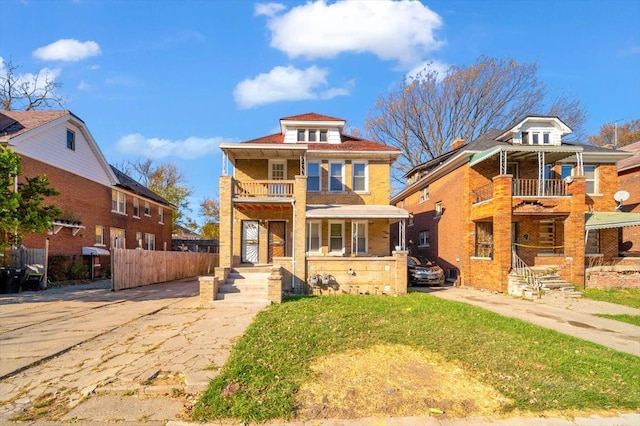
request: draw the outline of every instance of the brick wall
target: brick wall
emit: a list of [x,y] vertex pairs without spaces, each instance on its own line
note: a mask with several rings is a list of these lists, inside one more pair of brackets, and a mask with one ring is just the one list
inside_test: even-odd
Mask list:
[[[167,250],[171,250],[171,210],[164,206],[164,225],[158,224],[158,204],[151,203],[151,217],[132,218],[133,196],[128,193],[126,198],[127,204],[126,208],[127,216],[111,212],[111,188],[24,156],[22,160],[23,176],[48,175],[52,187],[61,193],[49,199],[63,212],[63,217],[69,216],[82,223],[84,227],[73,237],[70,228],[63,228],[56,234],[49,235],[45,233],[27,235],[23,244],[30,248],[44,248],[46,238],[49,238],[49,255],[81,255],[83,246],[94,246],[96,242],[95,229],[97,225],[104,227],[104,245],[107,250],[110,244],[109,231],[111,227],[125,229],[126,237],[126,248],[135,249],[137,245],[135,240],[136,232],[148,233],[155,234],[156,250],[162,250],[166,242]],[[144,199],[140,198],[142,209],[144,206]]]
[[[623,203],[621,211],[640,213],[640,168],[635,168],[620,173],[618,177],[619,183],[619,189],[627,191],[630,195],[629,199]],[[620,250],[628,253],[632,255],[640,255],[640,226],[622,228],[620,239]]]

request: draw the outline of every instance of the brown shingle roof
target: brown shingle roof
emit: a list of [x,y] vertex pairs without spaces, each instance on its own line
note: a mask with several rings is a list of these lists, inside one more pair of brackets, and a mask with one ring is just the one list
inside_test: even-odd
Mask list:
[[632,157],[626,158],[622,160],[618,161],[617,166],[619,171],[639,166],[640,164],[640,141],[633,143],[619,148],[620,150],[629,152],[634,154]]
[[66,115],[72,114],[66,110],[44,110],[42,111],[3,111],[0,115],[5,117],[1,121],[6,123],[10,120],[14,121],[11,124],[4,126],[0,129],[0,137],[4,140],[9,140],[26,132],[46,124]]
[[323,115],[311,112],[312,113],[307,113],[293,116],[285,117],[281,118],[281,120],[302,121],[345,121],[344,119]]

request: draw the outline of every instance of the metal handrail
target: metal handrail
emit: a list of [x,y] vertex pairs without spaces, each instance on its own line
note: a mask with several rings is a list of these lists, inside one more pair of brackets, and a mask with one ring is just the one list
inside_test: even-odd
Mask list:
[[518,256],[514,250],[512,250],[512,270],[514,270],[522,280],[526,282],[528,285],[536,290],[538,297],[542,296],[541,295],[541,282],[530,267]]

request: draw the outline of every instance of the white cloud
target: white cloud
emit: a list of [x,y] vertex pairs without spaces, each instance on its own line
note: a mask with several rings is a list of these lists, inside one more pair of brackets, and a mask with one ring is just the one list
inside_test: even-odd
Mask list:
[[[29,73],[15,73],[19,70],[14,70],[14,75],[17,85],[27,84],[30,86],[35,83],[35,87],[32,88],[34,93],[45,88],[47,82],[54,82],[61,73],[61,69],[57,68],[53,69],[49,68],[42,68],[37,74]],[[4,59],[0,56],[0,76],[5,77],[7,72]]]
[[328,69],[312,66],[303,70],[290,66],[285,67],[277,66],[268,73],[260,74],[253,79],[246,79],[238,84],[234,90],[234,98],[237,105],[242,109],[251,108],[259,105],[283,101],[289,101],[311,99],[330,99],[336,96],[349,94],[348,88],[330,88],[323,90],[319,90],[328,84],[326,78]]
[[33,56],[39,59],[47,61],[61,61],[72,62],[77,61],[101,54],[100,46],[96,42],[92,41],[81,42],[74,39],[61,39],[44,47],[37,48],[33,53]]
[[87,83],[84,81],[80,81],[80,82],[77,87],[80,90],[90,90],[91,88],[91,86]]
[[264,15],[270,17],[274,16],[274,15],[283,10],[287,8],[285,5],[278,3],[257,3],[254,10],[255,15]]
[[417,0],[393,1],[389,0],[369,1],[360,1],[340,0],[330,4],[320,0],[295,7],[282,14],[277,14],[278,9],[273,6],[261,9],[268,18],[267,26],[272,33],[271,46],[284,52],[291,58],[304,57],[308,59],[321,58],[332,58],[343,52],[371,53],[384,60],[397,60],[406,69],[424,58],[426,54],[439,48],[443,43],[435,38],[434,32],[443,25],[441,17]]
[[442,81],[446,75],[451,65],[438,61],[425,61],[415,66],[405,74],[405,78],[410,79],[415,79],[420,72],[426,71],[428,72],[433,71],[437,73],[437,80]]
[[116,148],[121,153],[140,155],[149,158],[156,159],[168,157],[176,157],[184,159],[194,159],[216,152],[220,143],[225,142],[224,138],[216,137],[211,138],[191,137],[184,140],[173,140],[157,138],[148,138],[138,133],[124,136],[117,141]]

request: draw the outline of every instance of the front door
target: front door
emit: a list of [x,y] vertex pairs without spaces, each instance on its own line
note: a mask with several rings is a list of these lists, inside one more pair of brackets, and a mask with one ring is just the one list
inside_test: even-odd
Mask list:
[[242,225],[241,260],[242,263],[259,263],[259,221],[242,221]]
[[269,256],[268,262],[272,263],[274,257],[283,257],[286,255],[285,234],[286,236],[286,222],[282,221],[270,221],[268,229],[268,247],[269,251],[268,258]]

